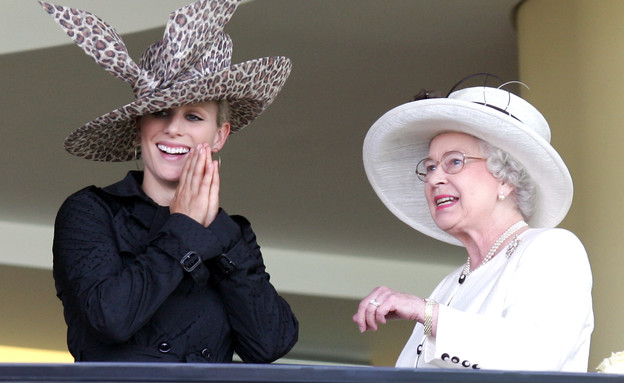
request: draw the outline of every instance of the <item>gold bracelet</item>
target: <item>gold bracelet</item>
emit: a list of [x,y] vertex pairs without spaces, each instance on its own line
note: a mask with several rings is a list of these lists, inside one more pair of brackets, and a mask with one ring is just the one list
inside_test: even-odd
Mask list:
[[427,337],[432,335],[433,315],[433,311],[434,307],[437,303],[435,300],[431,299],[425,299],[424,322],[424,333]]

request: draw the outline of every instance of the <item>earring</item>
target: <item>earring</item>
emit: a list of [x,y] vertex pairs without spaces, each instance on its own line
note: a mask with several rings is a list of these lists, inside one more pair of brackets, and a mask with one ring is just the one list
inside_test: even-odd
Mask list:
[[217,148],[215,148],[212,153],[213,159],[214,160],[215,160],[214,155],[217,155],[217,159],[216,157],[218,167],[220,170],[221,166],[221,158],[219,153],[219,149]]
[[503,191],[499,191],[498,195],[498,199],[499,201],[503,201],[506,198],[504,193]]

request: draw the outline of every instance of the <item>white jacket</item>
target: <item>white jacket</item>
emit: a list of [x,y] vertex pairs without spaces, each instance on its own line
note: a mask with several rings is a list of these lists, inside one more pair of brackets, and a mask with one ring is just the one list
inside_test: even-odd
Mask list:
[[[446,277],[436,288],[430,297],[440,303],[436,338],[424,336],[423,325],[418,323],[397,362],[396,367],[467,368],[517,370],[587,372],[591,333],[594,325],[591,293],[592,276],[585,248],[574,234],[564,229],[529,229],[520,235],[518,247],[508,259],[504,248],[488,263],[472,272],[461,285],[457,282],[463,266]],[[422,352],[418,352],[420,343]]]

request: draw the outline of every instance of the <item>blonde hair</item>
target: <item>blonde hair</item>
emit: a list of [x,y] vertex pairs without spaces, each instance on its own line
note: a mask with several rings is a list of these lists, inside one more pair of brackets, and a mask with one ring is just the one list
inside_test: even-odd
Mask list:
[[230,121],[229,105],[229,101],[226,99],[221,99],[216,101],[217,107],[217,121],[216,121],[218,126],[222,126],[225,123]]

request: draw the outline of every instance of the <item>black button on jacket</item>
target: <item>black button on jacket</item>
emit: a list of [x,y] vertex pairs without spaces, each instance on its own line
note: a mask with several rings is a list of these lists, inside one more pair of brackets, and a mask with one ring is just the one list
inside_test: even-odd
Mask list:
[[231,362],[234,350],[246,362],[260,363],[271,362],[283,356],[294,346],[298,336],[298,323],[287,302],[279,296],[270,283],[256,239],[248,221],[241,216],[229,216],[222,209],[208,229],[183,214],[169,214],[169,209],[155,204],[141,189],[142,172],[130,172],[124,180],[105,188],[88,187],[70,196],[61,207],[56,218],[53,249],[54,257],[54,276],[58,296],[63,303],[68,330],[67,340],[70,351],[77,361]]

